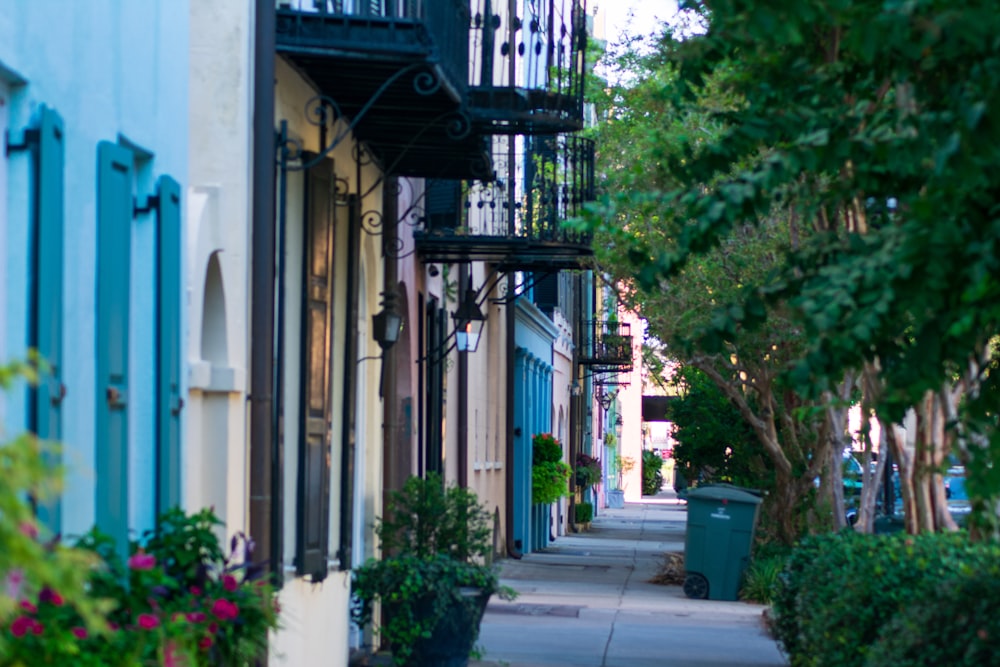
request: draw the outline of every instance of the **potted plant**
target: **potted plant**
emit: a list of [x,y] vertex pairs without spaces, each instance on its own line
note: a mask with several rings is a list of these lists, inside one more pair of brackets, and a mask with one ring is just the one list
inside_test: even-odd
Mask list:
[[533,435],[532,442],[532,502],[538,504],[550,504],[569,494],[568,480],[571,473],[568,465],[562,461],[563,450],[559,440],[549,433]]
[[575,503],[574,518],[575,528],[577,532],[582,532],[589,529],[593,516],[593,503],[583,501]]
[[587,489],[601,481],[602,475],[602,469],[600,460],[582,452],[577,454],[576,461],[576,480],[577,486]]
[[426,478],[411,477],[400,491],[391,493],[383,516],[377,519],[375,531],[381,541],[383,559],[371,559],[353,573],[353,591],[359,603],[351,612],[356,623],[363,625],[374,620],[376,603],[380,603],[383,611],[379,635],[392,651],[393,662],[398,666],[415,667],[436,665],[465,666],[478,636],[479,626],[488,600],[494,593],[505,599],[514,599],[514,590],[501,586],[492,561],[492,536],[490,516],[472,491],[454,486],[446,487],[438,473],[429,473]]

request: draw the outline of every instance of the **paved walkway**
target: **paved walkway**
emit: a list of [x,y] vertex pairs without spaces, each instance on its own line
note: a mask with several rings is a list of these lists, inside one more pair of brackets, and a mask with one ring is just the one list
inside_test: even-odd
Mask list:
[[501,571],[502,581],[521,593],[516,601],[491,600],[482,624],[479,643],[484,652],[482,660],[469,663],[472,667],[741,667],[786,665],[774,642],[763,632],[761,616],[764,607],[743,603],[687,599],[680,587],[647,583],[658,568],[660,555],[667,551],[683,551],[686,510],[668,491],[657,497],[616,510],[606,509],[594,521],[590,532],[557,538],[544,552],[528,554],[520,560],[504,560]]

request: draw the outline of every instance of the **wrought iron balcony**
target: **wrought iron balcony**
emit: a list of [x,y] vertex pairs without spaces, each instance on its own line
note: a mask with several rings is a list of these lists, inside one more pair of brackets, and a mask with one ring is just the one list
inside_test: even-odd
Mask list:
[[431,177],[476,178],[489,172],[487,141],[483,135],[473,133],[467,107],[468,90],[470,9],[467,0],[291,0],[279,0],[276,15],[276,50],[296,66],[354,127],[355,135],[364,141],[386,170],[394,174]]
[[582,339],[578,348],[579,354],[578,359],[580,364],[587,367],[593,374],[631,372],[633,364],[633,351],[630,324],[612,321],[589,320],[582,323]]
[[583,204],[594,199],[594,147],[592,141],[577,136],[557,135],[537,137],[506,137],[497,140],[493,160],[501,176],[489,181],[428,181],[425,204],[424,229],[415,232],[416,247],[424,262],[490,261],[503,268],[525,270],[579,268],[581,258],[593,255],[590,236],[563,228],[563,222],[582,213]]
[[488,134],[550,134],[580,130],[583,124],[584,59],[587,41],[585,0],[512,0],[473,0],[471,34],[472,50],[470,102],[473,121],[479,131]]

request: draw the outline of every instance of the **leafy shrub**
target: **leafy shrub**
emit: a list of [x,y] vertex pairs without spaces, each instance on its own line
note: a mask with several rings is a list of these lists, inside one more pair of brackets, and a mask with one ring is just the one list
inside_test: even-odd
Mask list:
[[1000,581],[994,573],[960,571],[940,583],[935,594],[903,610],[884,629],[868,656],[865,667],[880,667],[886,665],[897,667],[935,667],[942,665],[957,667],[978,667],[995,663],[1000,652]]
[[864,664],[884,629],[900,611],[918,605],[925,600],[933,600],[939,585],[955,572],[975,570],[1000,576],[1000,546],[989,544],[970,544],[964,533],[909,535],[865,535],[846,530],[841,533],[807,538],[793,552],[785,568],[773,603],[775,635],[794,666],[860,666]]
[[391,492],[384,514],[376,521],[375,532],[380,538],[383,551],[392,554],[407,553],[422,559],[440,554],[464,562],[476,559],[488,560],[492,555],[492,522],[489,513],[480,505],[475,492],[455,485],[446,486],[438,473],[431,472],[424,478],[410,477],[401,490]]
[[661,470],[663,463],[662,457],[651,450],[644,450],[642,454],[642,491],[643,495],[654,495],[661,490],[663,482],[663,478]]
[[778,589],[781,575],[785,562],[785,557],[753,557],[745,573],[745,579],[741,591],[741,599],[762,604],[771,604]]
[[588,523],[592,521],[594,511],[592,503],[583,501],[575,504],[575,523]]

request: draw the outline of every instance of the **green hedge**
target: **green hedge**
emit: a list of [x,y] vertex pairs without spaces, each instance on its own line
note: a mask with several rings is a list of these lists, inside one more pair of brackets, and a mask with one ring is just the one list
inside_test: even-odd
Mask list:
[[[926,634],[912,619],[924,614],[934,614],[940,625],[935,629],[942,654],[960,656],[968,647],[964,622],[960,613],[938,618],[936,608],[945,589],[956,595],[975,592],[961,577],[986,580],[1000,575],[1000,546],[993,544],[970,544],[965,533],[910,535],[866,535],[848,531],[807,538],[793,552],[783,572],[773,606],[773,631],[794,667],[865,667],[879,665],[926,664],[885,658],[889,655],[903,655],[923,641]],[[954,608],[971,607],[972,599],[954,601]],[[948,660],[929,664],[967,664]]]

